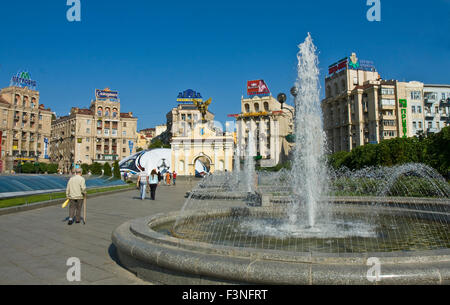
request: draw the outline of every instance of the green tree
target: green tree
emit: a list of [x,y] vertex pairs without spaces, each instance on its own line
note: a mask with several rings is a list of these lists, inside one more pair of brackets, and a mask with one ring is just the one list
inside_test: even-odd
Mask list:
[[88,173],[89,171],[89,165],[84,163],[80,165],[82,166],[81,167],[84,175]]
[[157,139],[153,140],[151,144],[150,144],[148,148],[150,149],[161,148],[171,148],[171,145],[169,144],[164,144],[161,139]]
[[58,169],[58,164],[51,163],[47,165],[47,170],[48,174],[53,174],[57,173]]
[[102,173],[106,176],[110,177],[112,176],[112,172],[111,167],[108,162],[105,162],[103,167],[104,173]]
[[43,173],[48,172],[48,168],[47,170],[48,164],[44,163],[40,162],[42,163],[39,163],[39,172]]
[[35,168],[33,163],[27,162],[22,164],[22,173],[35,173]]
[[120,179],[121,179],[121,174],[120,169],[119,162],[116,160],[113,165],[114,169],[113,170],[113,174],[115,178]]
[[96,162],[95,162],[89,166],[89,169],[93,175],[101,175],[102,173],[102,167],[100,163]]

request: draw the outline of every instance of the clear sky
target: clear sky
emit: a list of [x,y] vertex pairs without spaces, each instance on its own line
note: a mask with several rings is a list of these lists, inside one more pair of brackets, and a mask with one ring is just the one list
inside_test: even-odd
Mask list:
[[366,18],[367,0],[255,1],[223,1],[81,0],[81,22],[68,22],[66,18],[68,7],[65,0],[29,0],[11,1],[1,0],[0,8],[0,87],[8,86],[12,75],[26,69],[38,83],[42,102],[59,116],[68,114],[71,106],[88,107],[94,96],[94,89],[109,87],[120,92],[122,112],[132,111],[138,118],[138,130],[166,122],[165,115],[175,105],[178,93],[190,88],[202,93],[203,97],[214,99],[210,109],[219,121],[226,122],[228,114],[240,112],[240,97],[245,94],[247,80],[264,79],[275,97],[281,91],[288,93],[295,80],[298,46],[310,32],[319,52],[322,87],[329,65],[353,52],[361,59],[372,60],[383,78],[405,81],[416,80],[428,83],[450,84],[450,0],[381,0],[381,22],[369,22]]

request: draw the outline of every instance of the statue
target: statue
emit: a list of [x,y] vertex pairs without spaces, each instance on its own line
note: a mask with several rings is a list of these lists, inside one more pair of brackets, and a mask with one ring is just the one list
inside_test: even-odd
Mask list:
[[212,100],[210,97],[207,101],[203,102],[201,102],[195,99],[193,99],[193,104],[197,107],[200,112],[202,116],[202,120],[204,124],[206,121],[206,117],[205,119],[208,110],[208,106],[211,104]]

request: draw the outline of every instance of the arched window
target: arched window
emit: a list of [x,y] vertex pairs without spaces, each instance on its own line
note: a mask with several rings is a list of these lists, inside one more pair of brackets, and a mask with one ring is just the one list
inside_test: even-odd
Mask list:
[[265,111],[269,111],[269,103],[268,102],[264,102],[264,109]]
[[116,108],[113,108],[113,110],[112,114],[113,118],[116,118],[118,116],[118,112]]
[[104,115],[103,114],[103,108],[102,107],[98,107],[97,111],[97,115],[100,116]]
[[24,108],[28,106],[28,96],[24,96],[23,100],[22,105]]
[[16,94],[15,97],[14,101],[14,105],[18,105],[20,100],[20,95]]
[[245,110],[245,112],[250,112],[250,105],[246,103],[244,106]]
[[259,112],[259,105],[260,104],[256,103],[254,105],[255,112]]
[[31,100],[31,108],[35,108],[36,106],[36,99],[34,96]]
[[107,116],[107,118],[110,114],[110,108],[108,107],[106,108],[105,109],[105,116]]

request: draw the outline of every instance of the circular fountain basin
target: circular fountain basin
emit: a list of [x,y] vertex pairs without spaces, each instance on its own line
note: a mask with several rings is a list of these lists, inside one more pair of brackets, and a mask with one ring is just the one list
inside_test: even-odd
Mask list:
[[[340,234],[321,236],[322,227],[310,228],[298,226],[296,232],[292,227],[284,229],[284,209],[273,207],[254,207],[188,211],[182,215],[178,212],[157,215],[133,220],[122,225],[113,232],[112,238],[122,264],[140,277],[151,282],[169,284],[212,284],[229,283],[242,284],[246,283],[261,284],[450,284],[450,257],[449,230],[450,214],[441,210],[417,210],[393,207],[378,207],[374,209],[367,205],[339,203],[339,212],[327,225]],[[368,263],[372,257],[377,258],[381,265],[378,281],[374,280],[369,271],[372,265]],[[380,220],[371,221],[375,217]]]

